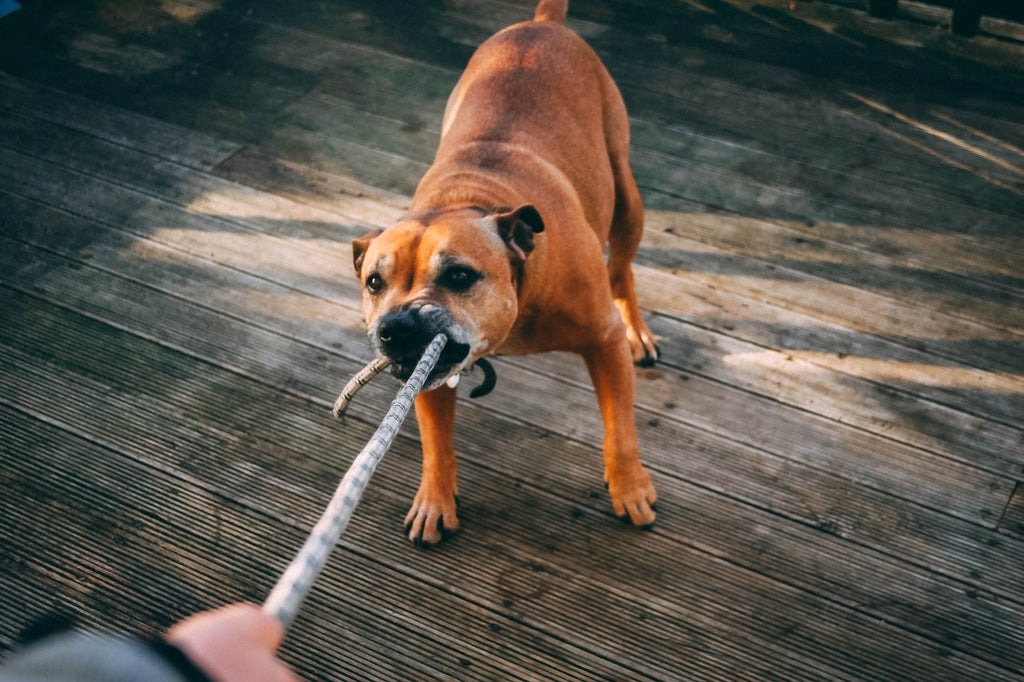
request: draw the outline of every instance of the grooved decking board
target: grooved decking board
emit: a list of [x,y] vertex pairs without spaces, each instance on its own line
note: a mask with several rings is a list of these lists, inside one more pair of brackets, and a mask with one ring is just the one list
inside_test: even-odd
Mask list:
[[193,131],[185,127],[156,122],[115,107],[100,105],[95,101],[28,82],[0,71],[0,90],[3,94],[2,106],[19,113],[32,115],[119,144],[144,149],[156,156],[201,170],[210,170],[240,150],[240,145]]

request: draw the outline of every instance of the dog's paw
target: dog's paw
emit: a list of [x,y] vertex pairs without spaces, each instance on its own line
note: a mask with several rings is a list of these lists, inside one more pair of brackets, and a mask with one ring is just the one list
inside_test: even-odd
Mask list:
[[621,518],[629,520],[634,526],[645,527],[652,526],[656,518],[655,507],[657,500],[657,494],[646,471],[641,467],[638,472],[625,481],[615,481],[609,480],[608,487],[615,515]]
[[417,546],[426,548],[438,544],[459,530],[459,521],[457,515],[457,497],[450,495],[435,495],[426,493],[422,490],[417,494],[404,522],[409,539]]
[[653,366],[660,357],[660,351],[652,333],[641,320],[638,327],[627,325],[626,335],[629,343],[634,363],[639,366],[646,367]]

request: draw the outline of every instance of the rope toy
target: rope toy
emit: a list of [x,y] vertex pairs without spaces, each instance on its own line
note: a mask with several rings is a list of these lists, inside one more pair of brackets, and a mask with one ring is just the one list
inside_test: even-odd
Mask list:
[[356,374],[343,388],[333,407],[333,417],[339,418],[358,391],[367,384],[378,374],[392,364],[389,358],[380,357],[374,360]]
[[[368,384],[372,379],[391,365],[391,359],[381,357],[373,360],[353,377],[345,386],[333,406],[332,413],[335,418],[340,418],[347,408],[358,391]],[[484,396],[490,393],[496,385],[496,373],[491,363],[486,358],[480,358],[471,366],[480,368],[484,375],[482,383],[473,389],[469,393],[470,398],[476,398]],[[457,385],[459,376],[455,375],[448,380],[448,384],[452,389]]]
[[[409,379],[401,388],[379,427],[345,474],[328,506],[303,546],[282,575],[262,606],[263,611],[276,617],[286,632],[294,619],[313,582],[323,568],[330,553],[345,530],[368,482],[381,458],[390,447],[416,396],[421,390],[438,360],[447,340],[445,334],[438,334],[427,347]],[[355,393],[388,365],[387,361],[375,360],[355,376],[345,387],[334,406],[336,416],[342,412]]]

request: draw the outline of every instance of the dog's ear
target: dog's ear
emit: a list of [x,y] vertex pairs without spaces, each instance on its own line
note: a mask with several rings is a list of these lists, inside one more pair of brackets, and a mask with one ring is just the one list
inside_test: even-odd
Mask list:
[[534,248],[534,234],[544,231],[544,223],[538,211],[534,206],[527,204],[510,211],[499,210],[495,217],[499,234],[505,243],[514,259],[522,263]]
[[366,251],[373,239],[381,234],[383,230],[376,230],[359,238],[353,239],[352,244],[352,249],[353,263],[357,277],[361,274],[361,268]]

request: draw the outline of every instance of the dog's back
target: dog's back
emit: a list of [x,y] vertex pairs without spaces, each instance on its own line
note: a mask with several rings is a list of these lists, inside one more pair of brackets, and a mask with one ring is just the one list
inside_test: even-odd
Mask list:
[[[628,126],[620,94],[597,56],[585,42],[564,25],[566,2],[544,0],[537,8],[535,20],[510,26],[483,43],[472,58],[448,101],[435,165],[451,171],[468,166],[478,173],[492,169],[498,172],[523,163],[530,167],[513,168],[513,177],[539,177],[563,186],[603,241],[614,210],[614,181],[608,140],[619,139],[618,145],[628,146]],[[429,192],[434,185],[446,184],[428,172],[419,189]]]

